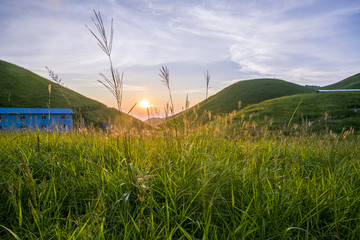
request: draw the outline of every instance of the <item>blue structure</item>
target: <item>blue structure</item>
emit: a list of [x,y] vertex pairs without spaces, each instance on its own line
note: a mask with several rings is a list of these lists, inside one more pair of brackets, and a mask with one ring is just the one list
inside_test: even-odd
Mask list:
[[73,113],[72,109],[33,108],[0,108],[0,130],[21,130],[30,129],[34,130],[38,129],[43,130],[49,130],[70,131],[72,127],[72,121]]
[[332,90],[317,90],[317,93],[334,92],[359,92],[360,90],[360,89],[334,89]]

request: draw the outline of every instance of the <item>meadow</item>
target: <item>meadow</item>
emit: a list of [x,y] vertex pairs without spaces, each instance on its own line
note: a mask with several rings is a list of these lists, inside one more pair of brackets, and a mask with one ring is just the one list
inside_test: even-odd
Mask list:
[[[52,82],[10,63],[0,61],[0,83],[6,91],[0,92],[0,105],[6,107],[69,107],[74,110],[79,129],[67,133],[31,131],[15,132],[0,131],[0,239],[222,239],[360,239],[360,203],[359,95],[354,93],[315,94],[315,90],[277,79],[258,79],[237,82],[208,98],[210,74],[206,72],[206,99],[192,108],[186,96],[185,111],[175,115],[170,86],[168,67],[160,68],[161,82],[167,87],[170,97],[165,109],[167,120],[158,127],[151,127],[121,111],[123,83],[123,75],[113,68],[111,57],[113,30],[113,21],[108,42],[100,12],[94,11],[94,22],[99,35],[86,26],[109,59],[111,79],[102,74],[100,82],[114,95],[119,111],[81,95],[60,84],[55,73],[48,69]],[[327,88],[358,88],[360,74],[356,74]],[[123,127],[105,132],[90,128],[81,127],[107,123],[121,123]],[[28,88],[23,88],[25,80]]]
[[226,121],[214,121],[202,126],[190,126],[182,123],[181,128],[166,128],[159,130],[101,132],[88,129],[77,130],[70,133],[52,132],[0,132],[0,239],[358,239],[360,235],[360,162],[359,135],[350,130],[335,133],[329,130],[314,133],[303,128],[273,131],[243,119],[238,129],[230,128]]

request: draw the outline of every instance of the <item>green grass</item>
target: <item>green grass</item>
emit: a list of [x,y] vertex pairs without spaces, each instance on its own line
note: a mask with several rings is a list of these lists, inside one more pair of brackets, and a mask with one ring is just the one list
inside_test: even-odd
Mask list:
[[48,107],[49,99],[48,84],[52,84],[50,99],[51,100],[50,107],[55,108],[72,108],[75,113],[75,117],[78,121],[81,117],[87,123],[94,123],[103,122],[107,123],[120,122],[124,126],[129,127],[131,126],[144,127],[143,122],[124,113],[119,113],[115,108],[109,108],[105,105],[75,92],[39,76],[27,70],[7,62],[0,60],[0,88],[2,89],[0,92],[0,107],[25,107],[46,108]]
[[183,129],[176,138],[170,128],[162,132],[146,132],[130,135],[110,135],[94,132],[50,133],[28,132],[0,132],[0,239],[14,239],[14,235],[21,239],[357,239],[360,235],[360,192],[359,137],[349,132],[338,134],[328,132],[320,135],[309,134],[305,131],[293,136],[286,136],[279,133],[273,134],[265,129],[254,126],[249,122],[242,122],[247,126],[232,134],[228,135],[229,127],[224,120],[221,124],[217,122],[210,123],[199,129]]
[[[213,115],[230,113],[235,110],[238,110],[249,105],[259,103],[266,100],[284,96],[287,96],[297,94],[314,92],[314,90],[282,80],[276,79],[255,79],[251,80],[246,80],[235,83],[224,89],[200,103],[199,106],[194,107],[198,110],[196,111],[200,116],[204,111],[211,112]],[[192,114],[192,109],[189,109],[188,113]],[[241,102],[239,107],[239,101]]]
[[[310,121],[314,124],[312,129],[316,130],[325,128],[321,125],[325,124],[335,131],[340,131],[344,128],[351,128],[360,129],[359,113],[360,101],[357,93],[336,94],[326,93],[326,95],[321,95],[315,94],[315,89],[308,88],[278,79],[252,79],[238,82],[229,86],[190,109],[176,115],[176,116],[170,120],[178,125],[182,125],[183,118],[187,119],[197,123],[205,123],[214,119],[218,116],[230,114],[235,111],[238,112],[236,119],[241,119],[243,114],[248,117],[251,115],[255,117],[257,124],[267,125],[269,118],[275,128],[288,124],[292,122],[298,124],[304,121]],[[336,83],[320,89],[333,89],[360,88],[360,74],[357,74]],[[294,115],[295,119],[292,119],[292,114],[303,97],[304,101],[300,105],[298,111]],[[321,121],[324,117],[325,114],[328,122]],[[159,125],[165,126],[166,122]]]
[[252,119],[259,125],[271,125],[271,127],[277,129],[290,124],[293,126],[298,126],[304,123],[309,125],[309,130],[323,130],[327,128],[334,131],[341,132],[343,128],[348,129],[353,128],[356,130],[360,130],[360,93],[354,92],[337,92],[333,93],[321,93],[303,94],[279,98],[266,101],[259,104],[253,105],[243,109],[237,113],[233,122],[236,124],[239,119],[247,118],[251,115]]
[[335,89],[360,89],[360,73],[358,74],[356,74],[338,82],[321,88],[322,89],[330,89],[328,90]]

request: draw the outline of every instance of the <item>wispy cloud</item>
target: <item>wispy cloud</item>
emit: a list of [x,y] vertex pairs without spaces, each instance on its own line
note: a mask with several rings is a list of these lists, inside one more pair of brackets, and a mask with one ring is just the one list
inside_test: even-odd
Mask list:
[[[291,15],[299,8],[317,8],[319,3],[312,1],[303,1],[300,5],[295,2],[282,1],[290,4],[270,7],[263,11],[259,11],[260,5],[247,6],[244,12],[238,12],[228,11],[222,12],[215,9],[206,9],[202,7],[192,8],[189,12],[193,19],[190,24],[188,19],[188,26],[193,24],[193,28],[188,28],[191,32],[201,35],[221,37],[224,42],[228,42],[228,48],[231,61],[238,64],[240,72],[248,76],[276,76],[301,82],[305,80],[323,80],[328,77],[329,71],[336,63],[340,63],[338,67],[340,69],[346,64],[341,64],[341,56],[347,55],[338,51],[339,44],[334,46],[334,40],[328,39],[341,38],[341,30],[339,33],[338,25],[344,19],[350,18],[352,14],[359,12],[359,4],[332,8],[323,12],[317,13],[312,15],[308,13],[295,16]],[[334,69],[333,73],[339,70]]]

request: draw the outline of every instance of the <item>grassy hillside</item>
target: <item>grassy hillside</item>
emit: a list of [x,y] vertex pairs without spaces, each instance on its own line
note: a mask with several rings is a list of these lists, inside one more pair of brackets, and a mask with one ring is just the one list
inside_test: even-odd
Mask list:
[[204,115],[205,112],[211,112],[211,116],[226,114],[253,104],[259,103],[266,100],[280,97],[298,94],[315,92],[315,90],[282,80],[265,78],[263,79],[257,79],[240,81],[229,86],[190,109],[177,115],[178,118],[184,118],[193,119],[197,116],[206,121],[209,119],[207,114]]
[[83,118],[86,123],[111,122],[120,121],[123,126],[142,126],[143,122],[124,113],[119,114],[117,110],[113,108],[109,108],[105,105],[101,103],[86,97],[78,93],[39,76],[25,69],[4,61],[0,61],[0,107],[43,107],[47,108],[49,103],[49,98],[48,85],[51,84],[50,107],[53,108],[72,108],[75,113],[75,118],[78,119]]
[[275,98],[285,96],[303,93],[309,93],[315,91],[305,87],[281,80],[277,79],[268,79],[256,79],[250,80],[240,81],[222,90],[201,103],[200,104],[200,111],[204,109],[205,110],[210,111],[214,114],[221,113],[229,113],[239,108],[239,101],[241,101],[241,107],[244,107],[248,105],[258,103],[266,100]]
[[334,84],[329,85],[322,88],[320,89],[329,89],[327,90],[336,89],[360,89],[360,73],[357,74],[352,76],[345,79]]
[[323,129],[327,127],[332,130],[340,132],[344,128],[348,129],[351,127],[357,130],[360,130],[360,93],[356,92],[335,92],[333,93],[321,93],[303,94],[272,99],[243,109],[237,113],[234,122],[236,124],[243,114],[247,118],[251,115],[254,120],[259,124],[270,125],[274,128],[288,125],[291,118],[291,126],[296,126],[306,121],[310,128],[316,130]]

